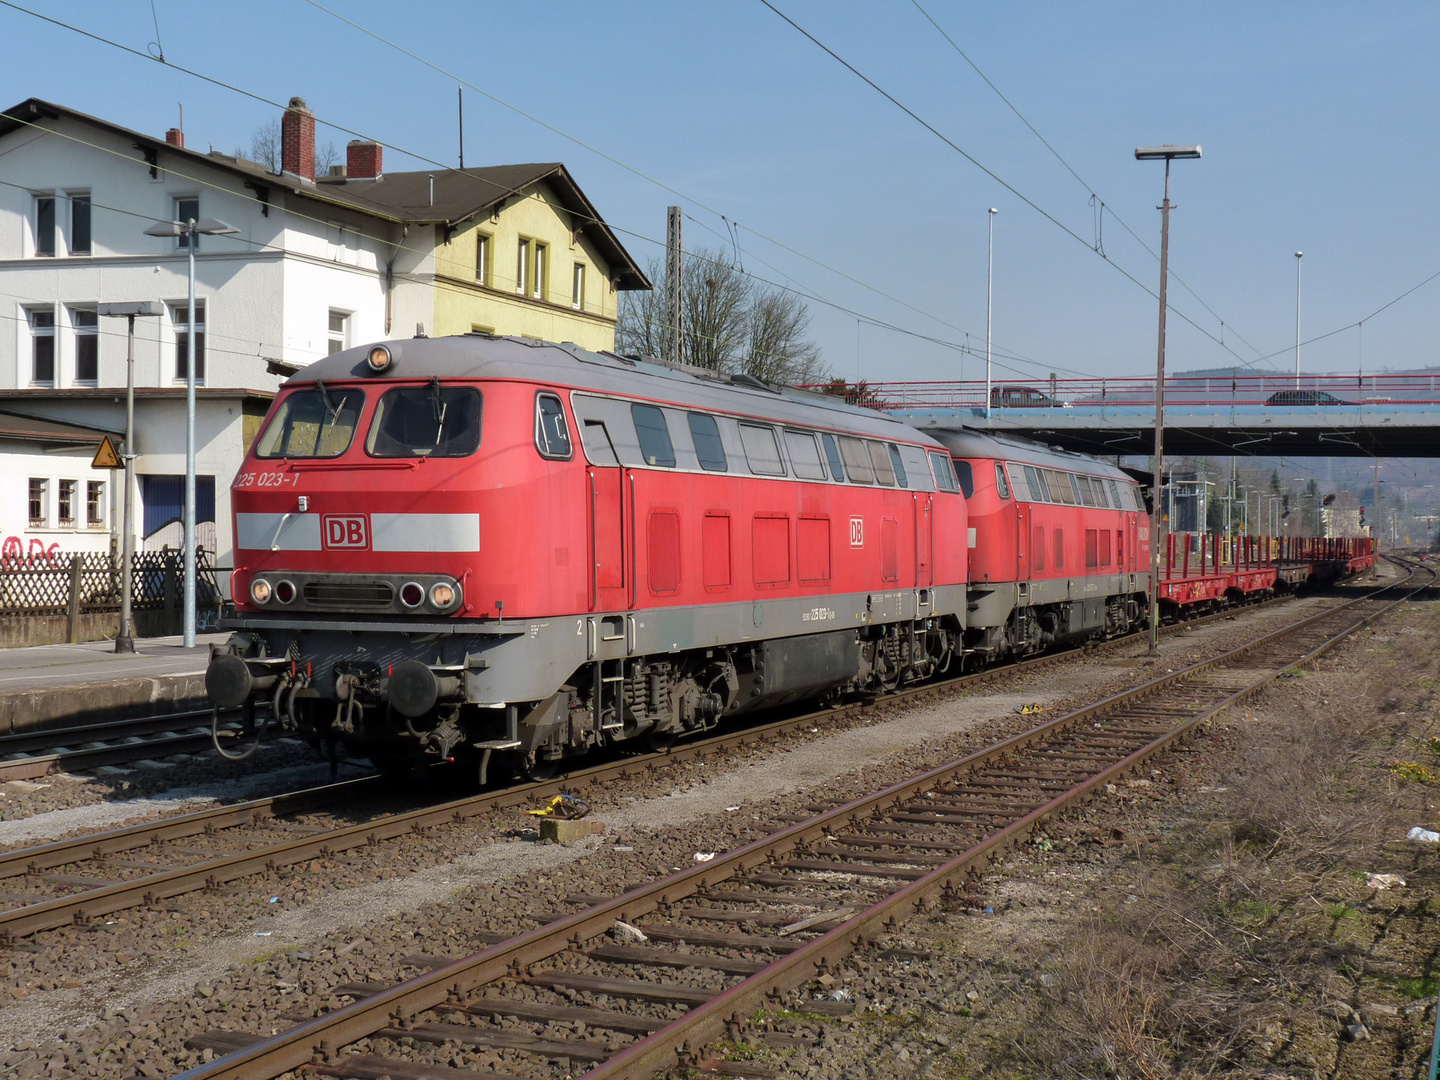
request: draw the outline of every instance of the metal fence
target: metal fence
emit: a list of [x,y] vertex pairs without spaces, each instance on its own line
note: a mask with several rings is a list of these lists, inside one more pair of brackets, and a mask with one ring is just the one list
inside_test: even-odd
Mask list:
[[[123,558],[104,552],[74,553],[54,551],[32,556],[11,555],[0,558],[0,617],[19,615],[57,615],[119,611],[121,601]],[[179,608],[185,585],[181,552],[170,550],[135,553],[132,564],[132,607],[137,610]],[[208,551],[197,551],[196,580],[197,608],[202,611],[218,608],[222,599]]]

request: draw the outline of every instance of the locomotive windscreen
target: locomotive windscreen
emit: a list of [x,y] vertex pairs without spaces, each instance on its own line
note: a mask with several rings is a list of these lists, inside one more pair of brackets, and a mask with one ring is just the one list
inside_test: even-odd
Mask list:
[[480,443],[482,400],[480,392],[472,387],[441,386],[436,382],[428,386],[399,387],[388,391],[380,398],[366,441],[366,451],[376,457],[462,457],[474,453]]
[[349,448],[366,397],[362,391],[352,388],[327,390],[320,385],[314,390],[303,390],[292,393],[281,402],[273,419],[257,445],[256,455],[261,458],[337,458]]

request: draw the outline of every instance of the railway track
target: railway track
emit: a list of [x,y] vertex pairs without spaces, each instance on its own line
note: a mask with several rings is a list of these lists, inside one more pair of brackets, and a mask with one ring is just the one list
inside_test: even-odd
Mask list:
[[[353,1002],[312,1017],[294,1009],[283,1018],[294,1025],[274,1035],[214,1030],[186,1044],[224,1055],[181,1075],[181,1080],[261,1079],[298,1069],[309,1075],[396,1080],[460,1080],[584,1072],[592,1080],[648,1076],[677,1065],[710,1070],[705,1045],[744,1030],[751,1018],[938,900],[963,894],[965,881],[1055,813],[1088,798],[1285,672],[1308,663],[1380,615],[1437,575],[1429,567],[1413,567],[1406,581],[1300,621],[1216,658],[1184,668],[926,773],[841,805],[815,808],[814,814],[703,864],[614,896],[576,896],[539,927],[467,957],[413,956],[403,962],[429,970],[396,985],[350,984],[330,991]],[[476,1072],[437,1062],[479,1048],[498,1064]],[[804,1001],[806,1013],[835,1014],[854,1007],[847,1001]]]
[[[296,792],[183,814],[41,845],[0,852],[0,944],[68,925],[80,924],[203,889],[218,889],[253,875],[393,840],[512,808],[533,806],[563,791],[583,793],[666,764],[676,764],[813,728],[818,722],[865,710],[865,702],[787,718],[678,745],[657,754],[630,756],[535,783],[523,783],[405,812],[376,816],[336,830],[296,821],[297,817],[341,803],[363,805],[385,789],[380,777],[365,777]],[[902,690],[870,704],[892,704],[923,699],[1031,673],[1075,659],[1075,649]],[[1235,613],[1231,612],[1173,625],[1172,633]],[[1123,637],[1093,648],[1107,651],[1128,644]]]
[[[0,780],[35,780],[54,772],[82,772],[99,768],[210,751],[213,747],[211,732],[212,709],[198,709],[146,717],[119,719],[98,724],[40,730],[0,736]],[[1162,634],[1174,634],[1218,619],[1288,601],[1291,596],[1280,596],[1261,603],[1162,626]],[[249,746],[252,740],[242,730],[238,710],[233,710],[220,724],[219,735],[220,744],[228,749]],[[1018,671],[1049,662],[1062,662],[1076,650],[1064,650],[1000,669]],[[1128,635],[1089,648],[1111,649],[1122,647],[1138,635]],[[275,739],[285,734],[277,729],[267,735]]]
[[[34,780],[56,771],[77,772],[176,755],[201,753],[213,748],[211,725],[213,713],[209,708],[153,716],[115,720],[98,724],[40,730],[0,736],[0,780]],[[243,734],[238,709],[221,722],[217,733],[222,747],[248,746],[253,739]]]

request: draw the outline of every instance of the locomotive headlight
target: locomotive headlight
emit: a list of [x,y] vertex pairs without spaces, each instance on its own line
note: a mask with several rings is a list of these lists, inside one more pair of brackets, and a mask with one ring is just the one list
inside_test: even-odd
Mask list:
[[382,374],[392,369],[395,362],[394,357],[385,345],[376,345],[371,348],[367,355],[367,365],[374,374]]
[[269,602],[272,594],[271,584],[263,578],[255,578],[252,582],[250,588],[250,594],[255,603],[263,605]]
[[289,604],[295,599],[296,591],[295,585],[290,580],[280,580],[274,587],[274,595],[276,600],[283,604]]
[[431,604],[437,608],[444,609],[452,606],[456,598],[455,589],[447,583],[441,582],[433,585],[429,593]]
[[400,590],[400,597],[402,604],[408,608],[415,608],[425,600],[425,590],[419,583],[411,581],[403,584]]

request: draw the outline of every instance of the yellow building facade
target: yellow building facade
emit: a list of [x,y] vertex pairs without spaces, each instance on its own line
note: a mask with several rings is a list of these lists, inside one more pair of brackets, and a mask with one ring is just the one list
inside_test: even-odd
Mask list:
[[544,183],[492,213],[452,230],[437,228],[433,331],[438,336],[478,331],[574,343],[590,350],[614,349],[618,296],[615,272],[570,212]]

